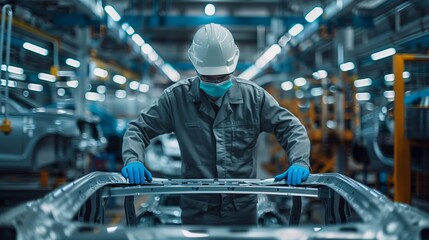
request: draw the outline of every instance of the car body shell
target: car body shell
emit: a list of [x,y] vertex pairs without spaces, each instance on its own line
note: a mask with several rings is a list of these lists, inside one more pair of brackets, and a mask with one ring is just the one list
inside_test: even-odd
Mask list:
[[83,116],[79,117],[75,115],[74,111],[62,109],[53,109],[37,107],[33,105],[26,100],[15,96],[10,98],[6,104],[8,104],[8,117],[11,121],[12,125],[12,130],[10,134],[0,133],[0,169],[6,171],[15,170],[34,171],[45,167],[62,165],[73,166],[78,153],[96,154],[102,151],[107,145],[107,141],[102,132],[98,124],[98,119],[91,116]]
[[[284,239],[286,235],[288,239],[425,239],[429,231],[429,215],[409,205],[392,202],[381,193],[340,174],[313,174],[300,186],[293,187],[273,180],[245,179],[154,179],[152,183],[141,185],[131,185],[118,173],[93,172],[50,193],[43,198],[20,205],[0,215],[0,228],[2,233],[17,239],[181,239],[199,236],[208,239]],[[135,227],[119,225],[109,226],[104,224],[103,210],[108,198],[125,196],[125,208],[134,210],[133,196],[138,196],[156,194],[195,194],[197,193],[270,194],[297,197],[303,196],[335,199],[340,201],[331,201],[329,205],[338,210],[344,209],[345,202],[359,215],[361,221],[357,223],[347,221],[347,215],[337,211],[327,219],[331,222],[317,228],[313,226],[294,226],[270,228],[263,228],[250,226],[237,229],[226,226],[179,226]],[[128,214],[126,218],[128,222],[135,218],[136,214]],[[83,220],[79,220],[77,216],[88,216]],[[84,208],[87,212],[80,215]],[[131,205],[127,204],[128,199]]]
[[[181,218],[180,195],[169,195],[166,194],[162,195],[154,195],[147,201],[141,205],[137,213],[137,217],[140,223],[145,226],[158,225],[160,224],[165,225],[178,225],[182,224]],[[257,220],[260,226],[284,226],[287,224],[287,220],[278,212],[274,203],[269,201],[266,195],[258,194],[257,213]]]

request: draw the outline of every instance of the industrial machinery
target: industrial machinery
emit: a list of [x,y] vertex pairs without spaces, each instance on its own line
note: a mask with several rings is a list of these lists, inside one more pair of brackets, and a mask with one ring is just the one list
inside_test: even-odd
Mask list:
[[[155,179],[150,183],[142,185],[131,185],[118,173],[93,172],[52,192],[41,199],[26,203],[12,209],[0,216],[0,231],[3,239],[164,239],[204,238],[209,239],[284,239],[286,235],[289,239],[427,239],[429,235],[429,215],[417,209],[404,204],[392,202],[379,192],[340,174],[313,174],[301,185],[296,187],[288,186],[283,182],[276,182],[272,179]],[[278,195],[291,197],[293,201],[289,216],[289,226],[281,226],[273,228],[264,228],[252,226],[243,226],[238,229],[226,226],[172,226],[146,227],[142,226],[136,227],[138,223],[135,210],[134,196],[169,194],[203,194],[201,193],[226,194],[257,194]],[[324,225],[300,225],[302,198],[319,199],[324,202]],[[124,208],[126,223],[109,225],[105,221],[105,211],[110,199],[124,197]]]

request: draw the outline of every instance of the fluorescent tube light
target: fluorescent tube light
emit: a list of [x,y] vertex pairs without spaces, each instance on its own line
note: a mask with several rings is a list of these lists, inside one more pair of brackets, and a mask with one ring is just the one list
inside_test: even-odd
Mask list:
[[139,91],[145,93],[149,91],[149,85],[147,84],[142,83],[141,85],[140,83],[139,90]]
[[38,76],[39,79],[50,82],[54,82],[56,81],[56,77],[53,75],[45,73],[39,73]]
[[281,54],[281,48],[279,44],[273,44],[259,57],[255,63],[256,67],[261,68],[265,67],[268,63],[274,59],[280,52]]
[[130,25],[126,30],[126,31],[128,35],[132,35],[136,32],[135,31]]
[[85,93],[85,97],[87,100],[94,101],[98,101],[100,98],[99,94],[95,92],[87,92]]
[[358,88],[360,87],[364,87],[372,85],[372,79],[368,78],[363,78],[365,79],[359,79],[354,81],[354,86]]
[[[12,80],[8,80],[8,87],[15,87],[17,86],[17,82]],[[0,85],[5,86],[6,86],[6,81],[5,79],[1,79],[1,82],[0,80],[1,84]]]
[[73,88],[77,88],[77,87],[79,84],[80,83],[76,80],[69,80],[71,81],[67,81],[66,85],[69,87]]
[[29,83],[28,85],[28,89],[32,91],[36,91],[39,92],[43,91],[43,85],[39,84]]
[[320,7],[316,7],[312,9],[305,17],[306,21],[310,23],[312,23],[313,22],[323,14],[323,9]]
[[322,79],[327,77],[328,75],[326,70],[318,70],[317,72],[313,72],[312,75],[315,79]]
[[152,47],[151,48],[150,44],[146,43],[141,47],[141,50],[143,53],[148,55],[149,54],[153,51],[154,51]]
[[124,31],[126,31],[128,29],[129,25],[126,21],[125,24],[124,22],[121,26]]
[[49,51],[46,49],[30,43],[26,42],[23,44],[23,48],[30,51],[34,52],[41,55],[46,56],[48,55]]
[[121,90],[116,90],[115,95],[116,97],[121,99],[126,98],[127,94],[125,90],[123,90],[119,89]]
[[387,74],[384,76],[384,80],[388,82],[394,81],[394,74],[393,73],[391,74]]
[[129,84],[130,89],[135,90],[137,90],[138,89],[140,84],[136,81],[131,81]]
[[[384,76],[384,80],[387,82],[391,82],[394,81],[395,77],[393,73],[389,74],[387,74]],[[403,74],[403,78],[406,79],[410,77],[410,73],[408,71],[404,71]]]
[[287,34],[285,34],[278,40],[278,44],[282,47],[285,47],[287,43],[291,40],[291,36]]
[[281,47],[277,44],[272,44],[274,45],[271,45],[269,49],[265,52],[263,56],[268,60],[270,61],[276,57],[281,51]]
[[95,76],[97,76],[101,78],[106,78],[108,76],[108,72],[105,70],[101,68],[95,68],[93,72]]
[[304,86],[307,82],[305,78],[301,77],[299,78],[297,78],[294,80],[294,84],[299,87]]
[[366,101],[371,99],[371,95],[370,94],[366,92],[361,92],[363,93],[356,93],[356,97],[355,95],[356,100],[361,101]]
[[163,64],[161,68],[162,70],[167,76],[171,81],[175,82],[179,80],[180,80],[180,74],[169,64]]
[[262,58],[258,58],[256,62],[255,61],[255,66],[258,68],[262,69],[263,68],[267,65],[268,61],[266,59]]
[[371,59],[375,61],[378,60],[394,55],[396,52],[397,51],[393,48],[389,48],[384,50],[371,54]]
[[121,84],[125,84],[126,82],[126,78],[124,76],[120,75],[114,75],[113,77],[113,81],[116,83]]
[[286,81],[281,84],[281,88],[285,91],[289,91],[289,90],[293,89],[293,83],[290,81]]
[[71,58],[67,58],[66,60],[66,64],[72,67],[77,68],[80,66],[80,62],[77,60]]
[[291,35],[295,37],[296,36],[301,32],[303,31],[304,27],[302,24],[297,24],[295,25],[287,32]]
[[116,22],[118,22],[121,18],[121,17],[117,11],[110,5],[108,5],[104,7],[105,10],[110,17]]
[[240,74],[238,77],[246,80],[250,80],[254,78],[261,70],[262,69],[258,68],[256,64],[254,65],[252,65]]
[[409,78],[410,76],[410,72],[406,71],[404,71],[403,74],[403,78]]
[[164,63],[163,59],[162,58],[158,58],[156,62],[155,60],[155,65],[159,67],[161,67]]
[[101,94],[104,94],[106,91],[106,86],[104,85],[101,85],[97,86],[97,87],[96,91]]
[[320,79],[326,78],[328,75],[327,71],[325,70],[318,70],[318,75]]
[[352,62],[347,62],[345,63],[344,63],[340,65],[340,69],[345,72],[345,71],[349,71],[354,69],[355,68],[355,64]]
[[[21,68],[10,65],[8,67],[8,71],[11,73],[19,74],[23,74],[24,72],[25,71]],[[6,65],[2,64],[1,66],[1,70],[4,71],[6,71]]]
[[137,33],[133,35],[132,34],[132,39],[138,46],[142,46],[145,42],[142,37],[138,34]]
[[387,98],[394,98],[395,94],[396,93],[392,90],[386,90],[388,91],[384,91],[384,97]]
[[148,56],[149,60],[153,62],[155,62],[158,58],[159,57],[157,53],[154,51],[152,51]]

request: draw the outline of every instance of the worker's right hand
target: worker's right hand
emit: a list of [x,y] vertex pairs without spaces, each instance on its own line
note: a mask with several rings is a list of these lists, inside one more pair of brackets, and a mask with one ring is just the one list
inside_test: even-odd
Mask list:
[[131,162],[122,168],[121,172],[124,177],[128,179],[129,179],[129,183],[134,184],[141,184],[145,183],[145,179],[149,182],[153,181],[152,180],[152,175],[145,167],[142,162]]

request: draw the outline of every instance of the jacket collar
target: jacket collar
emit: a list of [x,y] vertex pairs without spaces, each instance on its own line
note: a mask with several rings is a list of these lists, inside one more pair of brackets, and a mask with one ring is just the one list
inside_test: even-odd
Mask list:
[[[232,75],[232,80],[233,84],[232,86],[227,93],[229,101],[229,103],[234,104],[238,104],[243,103],[243,98],[240,87],[235,77],[233,76]],[[200,91],[200,86],[199,88],[200,80],[198,76],[197,76],[192,79],[191,80],[191,86],[189,92],[189,99],[193,102],[201,102]]]
[[233,75],[232,80],[233,84],[232,86],[227,93],[228,95],[229,102],[232,104],[239,104],[243,103],[243,98],[241,90],[239,85],[235,77]]
[[189,100],[191,100],[193,102],[199,102],[201,101],[200,96],[199,86],[200,80],[198,77],[199,76],[197,76],[190,80],[191,82],[191,86],[189,92]]

